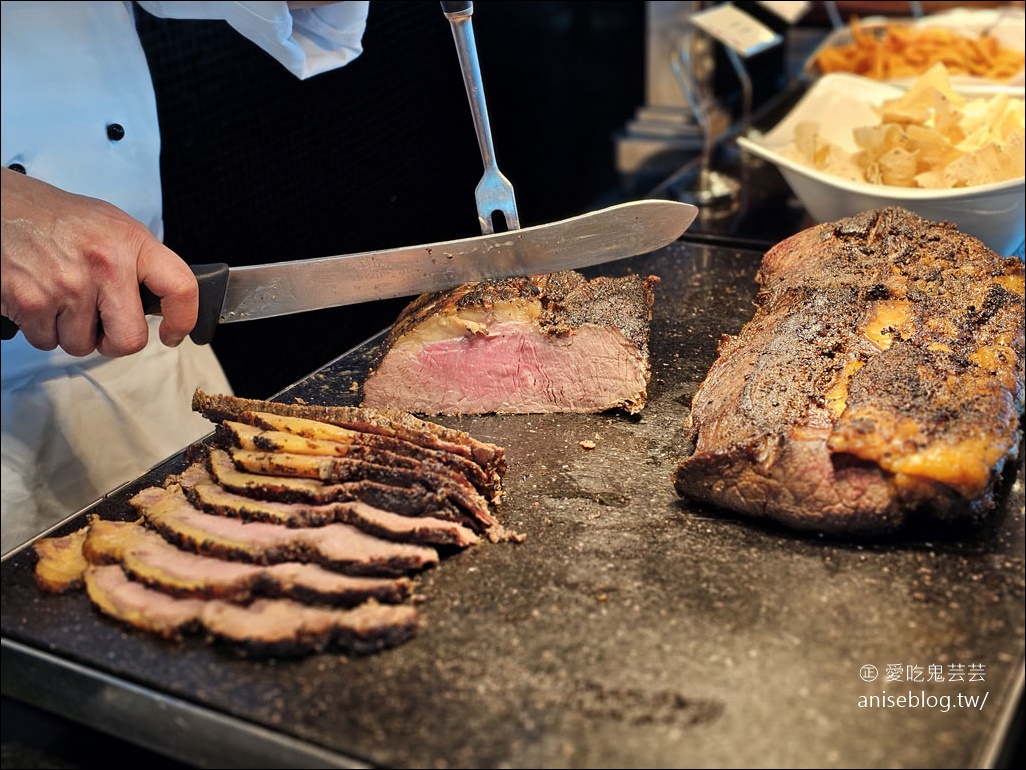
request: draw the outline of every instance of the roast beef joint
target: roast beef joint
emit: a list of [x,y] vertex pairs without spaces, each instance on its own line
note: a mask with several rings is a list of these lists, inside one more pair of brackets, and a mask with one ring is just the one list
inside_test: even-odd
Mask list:
[[694,451],[680,461],[672,480],[680,496],[748,516],[764,517],[796,528],[826,532],[882,532],[896,530],[913,517],[977,520],[991,508],[1004,465],[1018,453],[1024,400],[1024,269],[1019,258],[1003,258],[950,223],[931,222],[901,208],[887,208],[806,229],[766,252],[759,271],[755,315],[737,335],[723,338],[716,359],[693,399],[685,427]]
[[400,409],[419,414],[550,413],[592,413],[618,409],[635,415],[645,407],[650,374],[649,335],[656,276],[599,277],[589,280],[576,271],[564,271],[546,275],[464,284],[446,292],[422,295],[405,308],[384,341],[384,354],[363,385],[364,406]]

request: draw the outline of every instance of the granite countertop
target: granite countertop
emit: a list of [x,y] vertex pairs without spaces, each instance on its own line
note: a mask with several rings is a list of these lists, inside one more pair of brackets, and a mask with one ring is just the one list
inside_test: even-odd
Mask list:
[[[654,253],[589,271],[659,275],[652,326],[650,403],[640,415],[498,415],[437,419],[506,448],[509,463],[500,520],[527,537],[522,543],[483,544],[450,557],[417,579],[424,625],[412,641],[364,659],[326,653],[292,661],[246,661],[196,640],[165,642],[117,626],[95,613],[83,595],[45,596],[33,585],[31,553],[19,552],[2,562],[3,693],[197,766],[580,767],[962,767],[995,765],[1022,693],[1024,665],[1023,460],[1010,468],[999,511],[976,530],[924,529],[885,539],[831,539],[739,520],[683,503],[669,478],[686,445],[682,427],[692,396],[715,357],[719,335],[736,332],[751,315],[760,251],[680,241]],[[381,334],[283,393],[317,403],[350,403],[378,350]],[[183,466],[179,456],[111,496],[96,509],[106,516],[127,515],[126,497]],[[81,526],[84,511],[64,528]]]

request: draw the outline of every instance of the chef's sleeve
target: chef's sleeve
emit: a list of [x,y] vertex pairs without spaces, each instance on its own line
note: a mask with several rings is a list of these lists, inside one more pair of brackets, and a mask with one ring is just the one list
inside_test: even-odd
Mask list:
[[273,57],[301,80],[341,67],[358,57],[363,51],[362,42],[370,0],[350,0],[290,10],[286,0],[222,2],[150,2],[143,0],[138,5],[160,18],[222,20]]

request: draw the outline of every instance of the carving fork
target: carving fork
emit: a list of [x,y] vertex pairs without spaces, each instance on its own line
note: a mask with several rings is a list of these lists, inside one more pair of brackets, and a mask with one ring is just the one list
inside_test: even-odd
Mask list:
[[493,215],[497,212],[503,215],[507,230],[518,230],[520,226],[513,186],[507,178],[500,172],[495,159],[490,127],[472,24],[473,3],[468,0],[442,0],[441,4],[444,12],[451,25],[484,165],[484,174],[476,188],[475,194],[479,220],[483,235],[495,233]]

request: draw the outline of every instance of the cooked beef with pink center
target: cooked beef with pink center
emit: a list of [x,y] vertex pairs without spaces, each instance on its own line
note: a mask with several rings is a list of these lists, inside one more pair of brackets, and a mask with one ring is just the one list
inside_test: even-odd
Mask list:
[[119,564],[129,577],[148,586],[179,597],[222,599],[237,603],[247,603],[257,597],[286,598],[339,606],[353,606],[369,599],[385,603],[400,603],[410,597],[412,582],[408,577],[386,578],[349,576],[314,564],[295,562],[282,562],[272,565],[258,565],[201,555],[177,548],[140,522],[105,521],[97,517],[90,522],[82,552],[92,564]]
[[382,358],[364,383],[363,402],[364,407],[395,408],[422,414],[539,413],[562,412],[591,413],[617,409],[636,414],[646,405],[650,368],[648,344],[655,277],[596,278],[589,281],[577,272],[567,271],[545,275],[466,284],[447,292],[423,295],[405,308],[386,339]]
[[196,462],[178,477],[178,481],[185,495],[196,508],[212,513],[239,519],[281,524],[290,527],[315,527],[337,522],[351,524],[368,533],[387,540],[435,545],[466,547],[480,542],[478,536],[471,530],[455,522],[424,515],[404,515],[383,510],[359,501],[325,503],[321,505],[253,498],[231,492],[215,482],[204,465]]
[[307,561],[355,575],[395,576],[417,571],[438,564],[438,553],[430,547],[387,541],[371,536],[348,524],[337,523],[311,528],[292,528],[276,524],[244,521],[205,513],[194,508],[179,487],[148,487],[132,497],[130,502],[152,528],[158,531],[167,540],[184,549],[205,555],[238,560],[256,564],[273,564],[286,561]]
[[134,628],[170,639],[178,639],[189,634],[204,634],[216,641],[230,643],[239,654],[285,657],[334,648],[363,654],[400,644],[412,636],[419,627],[417,609],[406,605],[381,605],[371,601],[352,609],[311,607],[286,599],[258,599],[245,606],[218,600],[178,598],[129,579],[120,566],[89,566],[85,573],[85,586],[91,601],[103,613]]

